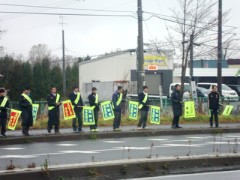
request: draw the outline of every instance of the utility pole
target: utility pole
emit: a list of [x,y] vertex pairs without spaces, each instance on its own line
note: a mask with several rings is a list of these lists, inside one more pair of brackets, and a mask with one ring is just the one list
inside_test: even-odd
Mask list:
[[217,76],[218,90],[221,96],[222,92],[222,62],[223,58],[222,51],[222,0],[219,0],[219,4],[218,17],[218,65]]
[[137,57],[138,66],[137,69],[137,91],[140,92],[141,92],[142,88],[145,83],[145,77],[144,60],[144,56],[143,39],[143,21],[142,4],[142,0],[138,0],[138,4],[137,2],[138,8],[137,12],[138,16],[138,40]]
[[193,34],[191,34],[190,37],[190,76],[189,79],[190,77],[190,82],[193,81]]
[[64,25],[63,18],[64,17],[60,17],[62,18],[61,26],[62,24],[62,57],[63,55],[62,60],[63,76],[63,97],[66,97],[66,75],[65,60],[65,37],[63,25]]

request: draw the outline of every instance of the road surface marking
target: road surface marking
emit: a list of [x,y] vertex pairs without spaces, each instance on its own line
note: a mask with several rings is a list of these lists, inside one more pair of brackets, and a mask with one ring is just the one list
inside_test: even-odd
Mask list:
[[168,141],[168,139],[147,139],[150,141]]
[[67,151],[59,151],[60,153],[67,154],[72,154],[77,153],[88,154],[99,153],[95,151],[77,151],[69,150]]
[[11,147],[7,148],[0,148],[0,149],[7,150],[22,150],[26,148],[15,147],[9,148]]
[[102,141],[105,143],[116,143],[114,144],[122,143],[126,143],[123,141],[112,141],[108,140],[110,141]]
[[0,159],[13,158],[25,159],[30,158],[35,158],[38,156],[32,155],[2,155],[4,156],[0,156]]
[[56,144],[56,146],[70,147],[74,146],[78,146],[78,144]]

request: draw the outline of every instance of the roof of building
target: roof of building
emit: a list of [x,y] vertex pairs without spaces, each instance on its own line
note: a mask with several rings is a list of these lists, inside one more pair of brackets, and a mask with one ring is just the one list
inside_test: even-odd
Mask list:
[[228,59],[228,61],[227,59],[228,65],[240,65],[240,59]]
[[90,63],[101,60],[109,58],[120,55],[128,53],[136,52],[136,49],[128,49],[126,50],[113,52],[108,54],[99,55],[98,57],[85,61],[84,61],[78,64],[81,64],[79,65]]

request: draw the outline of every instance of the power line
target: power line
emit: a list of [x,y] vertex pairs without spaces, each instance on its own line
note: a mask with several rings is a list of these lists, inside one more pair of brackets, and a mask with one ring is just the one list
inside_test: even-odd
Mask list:
[[43,15],[60,16],[82,16],[99,17],[131,17],[136,19],[138,18],[132,15],[124,15],[108,14],[93,14],[77,13],[49,13],[33,12],[27,12],[11,11],[0,11],[0,14],[22,14],[39,15]]
[[53,9],[57,10],[55,9],[62,10],[67,10],[82,11],[86,11],[101,12],[119,12],[124,13],[128,12],[136,14],[134,11],[118,10],[114,10],[98,9],[88,9],[72,8],[64,8],[60,7],[48,6],[41,6],[27,5],[15,4],[11,4],[1,3],[0,6],[6,6],[21,7],[35,8],[46,9]]

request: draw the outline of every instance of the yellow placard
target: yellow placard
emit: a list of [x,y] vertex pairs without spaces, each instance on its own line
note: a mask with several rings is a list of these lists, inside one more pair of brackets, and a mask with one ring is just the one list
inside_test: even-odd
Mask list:
[[36,123],[37,115],[39,107],[39,104],[33,104],[32,107],[33,123],[34,125]]
[[227,105],[224,110],[222,114],[222,115],[229,116],[231,113],[234,107],[235,106]]
[[184,102],[184,118],[192,118],[196,117],[195,109],[195,105],[194,101],[188,101]]
[[71,119],[76,118],[76,117],[72,104],[70,100],[65,100],[67,101],[63,101],[62,104],[63,110],[64,120],[68,120]]
[[17,110],[11,109],[10,115],[10,119],[8,125],[8,129],[13,130],[15,130],[17,124],[20,116],[22,112]]
[[153,124],[158,124],[159,126],[160,122],[160,116],[161,112],[160,111],[160,107],[156,106],[151,106],[150,117],[150,123]]

